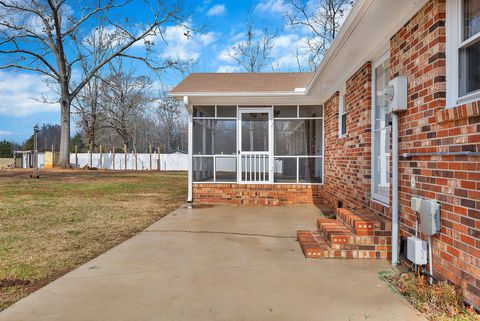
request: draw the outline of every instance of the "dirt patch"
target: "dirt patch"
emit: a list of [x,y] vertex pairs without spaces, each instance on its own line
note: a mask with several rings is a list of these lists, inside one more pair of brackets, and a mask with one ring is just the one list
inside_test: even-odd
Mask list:
[[29,280],[17,279],[1,279],[0,282],[0,288],[4,288],[16,286],[25,286],[31,284],[31,281]]

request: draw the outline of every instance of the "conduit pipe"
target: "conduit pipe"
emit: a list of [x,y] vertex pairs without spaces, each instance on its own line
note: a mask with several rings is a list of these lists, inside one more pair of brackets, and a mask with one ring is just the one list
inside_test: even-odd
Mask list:
[[398,209],[398,163],[399,159],[398,154],[398,114],[394,111],[392,111],[392,235],[391,243],[392,247],[392,265],[397,265],[399,260],[398,241],[398,232],[399,228],[398,219],[399,214]]

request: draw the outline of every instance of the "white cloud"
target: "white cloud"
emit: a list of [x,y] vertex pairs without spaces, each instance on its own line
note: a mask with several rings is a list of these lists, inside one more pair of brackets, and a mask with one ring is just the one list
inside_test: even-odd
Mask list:
[[1,131],[0,129],[0,136],[12,136],[16,134],[10,131]]
[[223,65],[219,66],[216,72],[223,73],[230,73],[237,72],[241,71],[241,68],[238,66],[226,65]]
[[285,0],[263,0],[255,6],[255,10],[261,12],[284,13],[287,12],[288,7],[287,6],[284,1]]
[[31,115],[36,113],[47,112],[59,112],[59,104],[49,104],[40,102],[34,99],[46,94],[47,96],[52,90],[43,82],[42,77],[36,74],[26,73],[0,72],[0,115],[5,115],[22,117]]
[[166,47],[161,55],[164,58],[169,58],[174,59],[178,58],[184,60],[194,60],[198,59],[203,48],[209,45],[215,41],[215,34],[212,32],[201,34],[197,34],[193,32],[190,32],[190,36],[185,36],[186,28],[175,26],[170,26],[165,29],[164,37],[168,45]]
[[217,4],[210,8],[207,13],[208,16],[220,16],[225,14],[226,12],[225,4]]
[[[216,41],[216,34],[213,32],[201,33],[197,33],[191,30],[191,23],[187,22],[184,26],[168,26],[163,29],[163,38],[159,35],[150,35],[146,37],[146,41],[154,44],[156,50],[160,51],[160,56],[167,59],[196,60],[199,58],[202,51],[205,47]],[[142,40],[133,45],[136,47],[146,46]]]

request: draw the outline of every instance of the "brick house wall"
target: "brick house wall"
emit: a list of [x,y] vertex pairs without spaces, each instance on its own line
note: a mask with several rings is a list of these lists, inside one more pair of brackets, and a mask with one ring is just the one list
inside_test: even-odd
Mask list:
[[325,203],[334,208],[341,206],[347,208],[358,209],[367,208],[383,216],[390,217],[388,207],[371,201],[371,104],[372,100],[371,93],[371,82],[372,68],[371,63],[367,62],[353,75],[346,81],[345,100],[345,106],[347,113],[346,135],[340,138],[338,134],[339,122],[339,92],[335,93],[324,105],[325,129],[325,173],[324,196]]
[[[439,152],[480,151],[480,101],[446,110],[445,17],[446,4],[444,0],[430,0],[390,41],[391,77],[405,74],[408,78],[408,110],[399,115],[399,153]],[[416,215],[410,208],[410,198],[414,196],[436,199],[441,203],[441,219],[442,227],[440,235],[433,238],[433,255],[434,275],[462,286],[469,300],[480,307],[480,157],[468,156],[423,156],[406,159],[402,157],[399,164],[400,204],[400,221],[401,235],[409,236],[414,234]]]
[[323,185],[295,184],[207,184],[195,183],[193,187],[194,202],[201,203],[222,203],[238,205],[269,205],[273,206],[284,205],[293,205],[297,204],[306,205],[319,204],[323,203]]

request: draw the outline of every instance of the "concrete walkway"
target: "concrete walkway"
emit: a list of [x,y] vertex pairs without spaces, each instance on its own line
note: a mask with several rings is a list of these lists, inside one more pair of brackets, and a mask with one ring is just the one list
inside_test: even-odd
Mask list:
[[305,260],[295,239],[295,229],[313,229],[319,211],[314,207],[214,207],[202,209],[178,209],[141,233],[27,297],[0,314],[0,320],[30,321],[69,320],[158,320],[172,321],[253,320],[297,321],[328,320],[424,320],[398,295],[392,292],[378,277],[378,272],[390,269],[388,261],[379,260]]

